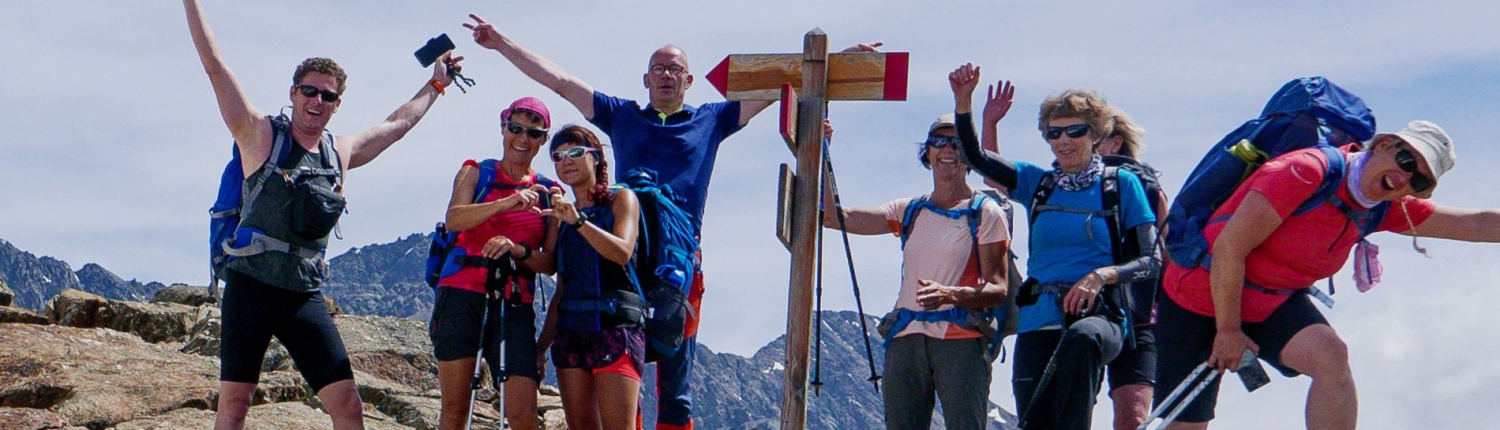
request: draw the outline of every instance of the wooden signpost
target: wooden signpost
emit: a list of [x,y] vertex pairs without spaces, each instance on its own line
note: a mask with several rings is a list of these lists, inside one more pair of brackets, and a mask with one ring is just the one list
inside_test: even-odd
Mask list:
[[729,100],[782,100],[781,134],[796,157],[795,174],[783,163],[777,227],[777,234],[792,253],[789,287],[788,317],[781,425],[782,430],[802,430],[805,426],[813,305],[813,278],[816,268],[816,237],[820,222],[817,218],[823,172],[823,121],[829,100],[906,100],[908,53],[827,53],[827,35],[816,28],[805,35],[803,54],[766,54],[730,55],[707,75],[707,79]]

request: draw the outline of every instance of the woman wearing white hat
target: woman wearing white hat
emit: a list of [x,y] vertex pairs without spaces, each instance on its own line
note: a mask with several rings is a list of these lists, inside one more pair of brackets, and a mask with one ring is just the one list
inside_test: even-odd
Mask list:
[[[1290,152],[1259,167],[1214,214],[1214,219],[1230,215],[1227,222],[1210,224],[1204,231],[1214,257],[1210,268],[1187,269],[1169,262],[1163,277],[1166,299],[1159,302],[1157,333],[1159,350],[1158,387],[1175,387],[1199,364],[1200,351],[1213,348],[1208,364],[1218,369],[1238,369],[1243,351],[1249,349],[1290,377],[1305,373],[1313,379],[1306,406],[1308,428],[1353,429],[1357,419],[1357,397],[1345,344],[1307,297],[1308,285],[1339,272],[1353,250],[1357,261],[1379,274],[1372,247],[1344,211],[1385,214],[1372,231],[1391,231],[1415,237],[1432,237],[1477,242],[1500,242],[1500,210],[1451,208],[1428,201],[1437,184],[1437,179],[1452,168],[1456,159],[1449,136],[1432,122],[1414,121],[1395,134],[1378,134],[1369,141],[1340,148],[1350,168],[1331,202],[1305,212],[1293,213],[1319,186],[1319,179],[1328,165],[1326,153],[1316,149]],[[1176,429],[1203,429],[1212,418],[1217,394],[1217,383],[1195,399],[1169,428]],[[1369,289],[1371,279],[1355,277],[1361,290]],[[1157,390],[1159,402],[1167,390]]]

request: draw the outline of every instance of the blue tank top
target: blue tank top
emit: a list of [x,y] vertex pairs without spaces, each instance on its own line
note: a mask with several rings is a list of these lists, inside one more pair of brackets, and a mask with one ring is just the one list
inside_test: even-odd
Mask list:
[[[591,301],[611,298],[608,293],[619,291],[635,293],[640,290],[626,271],[633,270],[633,260],[628,267],[617,264],[601,256],[576,229],[564,224],[560,230],[557,246],[558,283],[562,301]],[[595,311],[568,311],[559,306],[559,325],[564,330],[590,332],[627,325],[635,325],[630,320]],[[593,206],[578,209],[584,218],[599,228],[610,231],[614,228],[615,218],[611,207]]]

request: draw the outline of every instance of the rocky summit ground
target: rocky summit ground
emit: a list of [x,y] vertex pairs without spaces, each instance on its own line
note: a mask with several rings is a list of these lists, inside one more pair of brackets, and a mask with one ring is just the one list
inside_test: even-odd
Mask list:
[[[175,286],[158,293],[156,302],[146,303],[106,299],[77,290],[66,290],[47,303],[41,314],[11,306],[12,296],[0,289],[0,429],[211,429],[217,393],[218,310],[200,287]],[[435,385],[436,364],[431,355],[424,324],[413,320],[362,316],[335,315],[355,369],[369,429],[435,429],[440,400]],[[274,344],[262,365],[264,373],[248,420],[250,429],[331,429],[331,423],[281,347]],[[544,388],[541,412],[548,429],[563,429],[560,403],[553,388]],[[499,413],[492,405],[496,393],[483,390],[475,428],[498,428]]]

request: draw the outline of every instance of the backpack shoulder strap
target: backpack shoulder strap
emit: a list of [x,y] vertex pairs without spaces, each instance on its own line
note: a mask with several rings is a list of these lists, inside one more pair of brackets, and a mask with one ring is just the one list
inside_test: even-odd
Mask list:
[[972,198],[968,211],[968,222],[972,246],[971,250],[976,266],[977,275],[983,280],[983,259],[980,254],[978,240],[978,232],[983,212],[983,203],[989,198],[985,193],[976,192]]
[[473,203],[481,203],[486,198],[491,184],[494,183],[498,175],[499,167],[499,161],[495,159],[486,159],[478,162],[480,175],[476,183],[473,195]]
[[1293,211],[1292,215],[1299,215],[1310,211],[1326,202],[1336,200],[1337,189],[1342,183],[1347,171],[1347,161],[1343,152],[1334,147],[1328,146],[1318,147],[1325,157],[1327,164],[1323,178],[1318,187],[1311,196]]
[[1114,256],[1115,264],[1123,263],[1125,258],[1122,239],[1123,235],[1123,216],[1120,209],[1121,199],[1119,172],[1119,167],[1105,167],[1101,180],[1102,211],[1109,213],[1109,217],[1106,221],[1109,232],[1112,252]]
[[915,218],[924,206],[930,203],[930,196],[925,194],[911,199],[905,211],[901,220],[899,232],[902,250],[905,247]]
[[323,137],[320,141],[320,153],[322,166],[327,169],[332,169],[334,174],[333,177],[335,189],[341,191],[345,171],[343,167],[342,160],[336,148],[333,134],[325,129]]
[[1028,226],[1034,226],[1037,215],[1041,212],[1037,209],[1046,204],[1054,190],[1056,185],[1056,173],[1049,171],[1042,175],[1032,197],[1032,203],[1028,215]]

